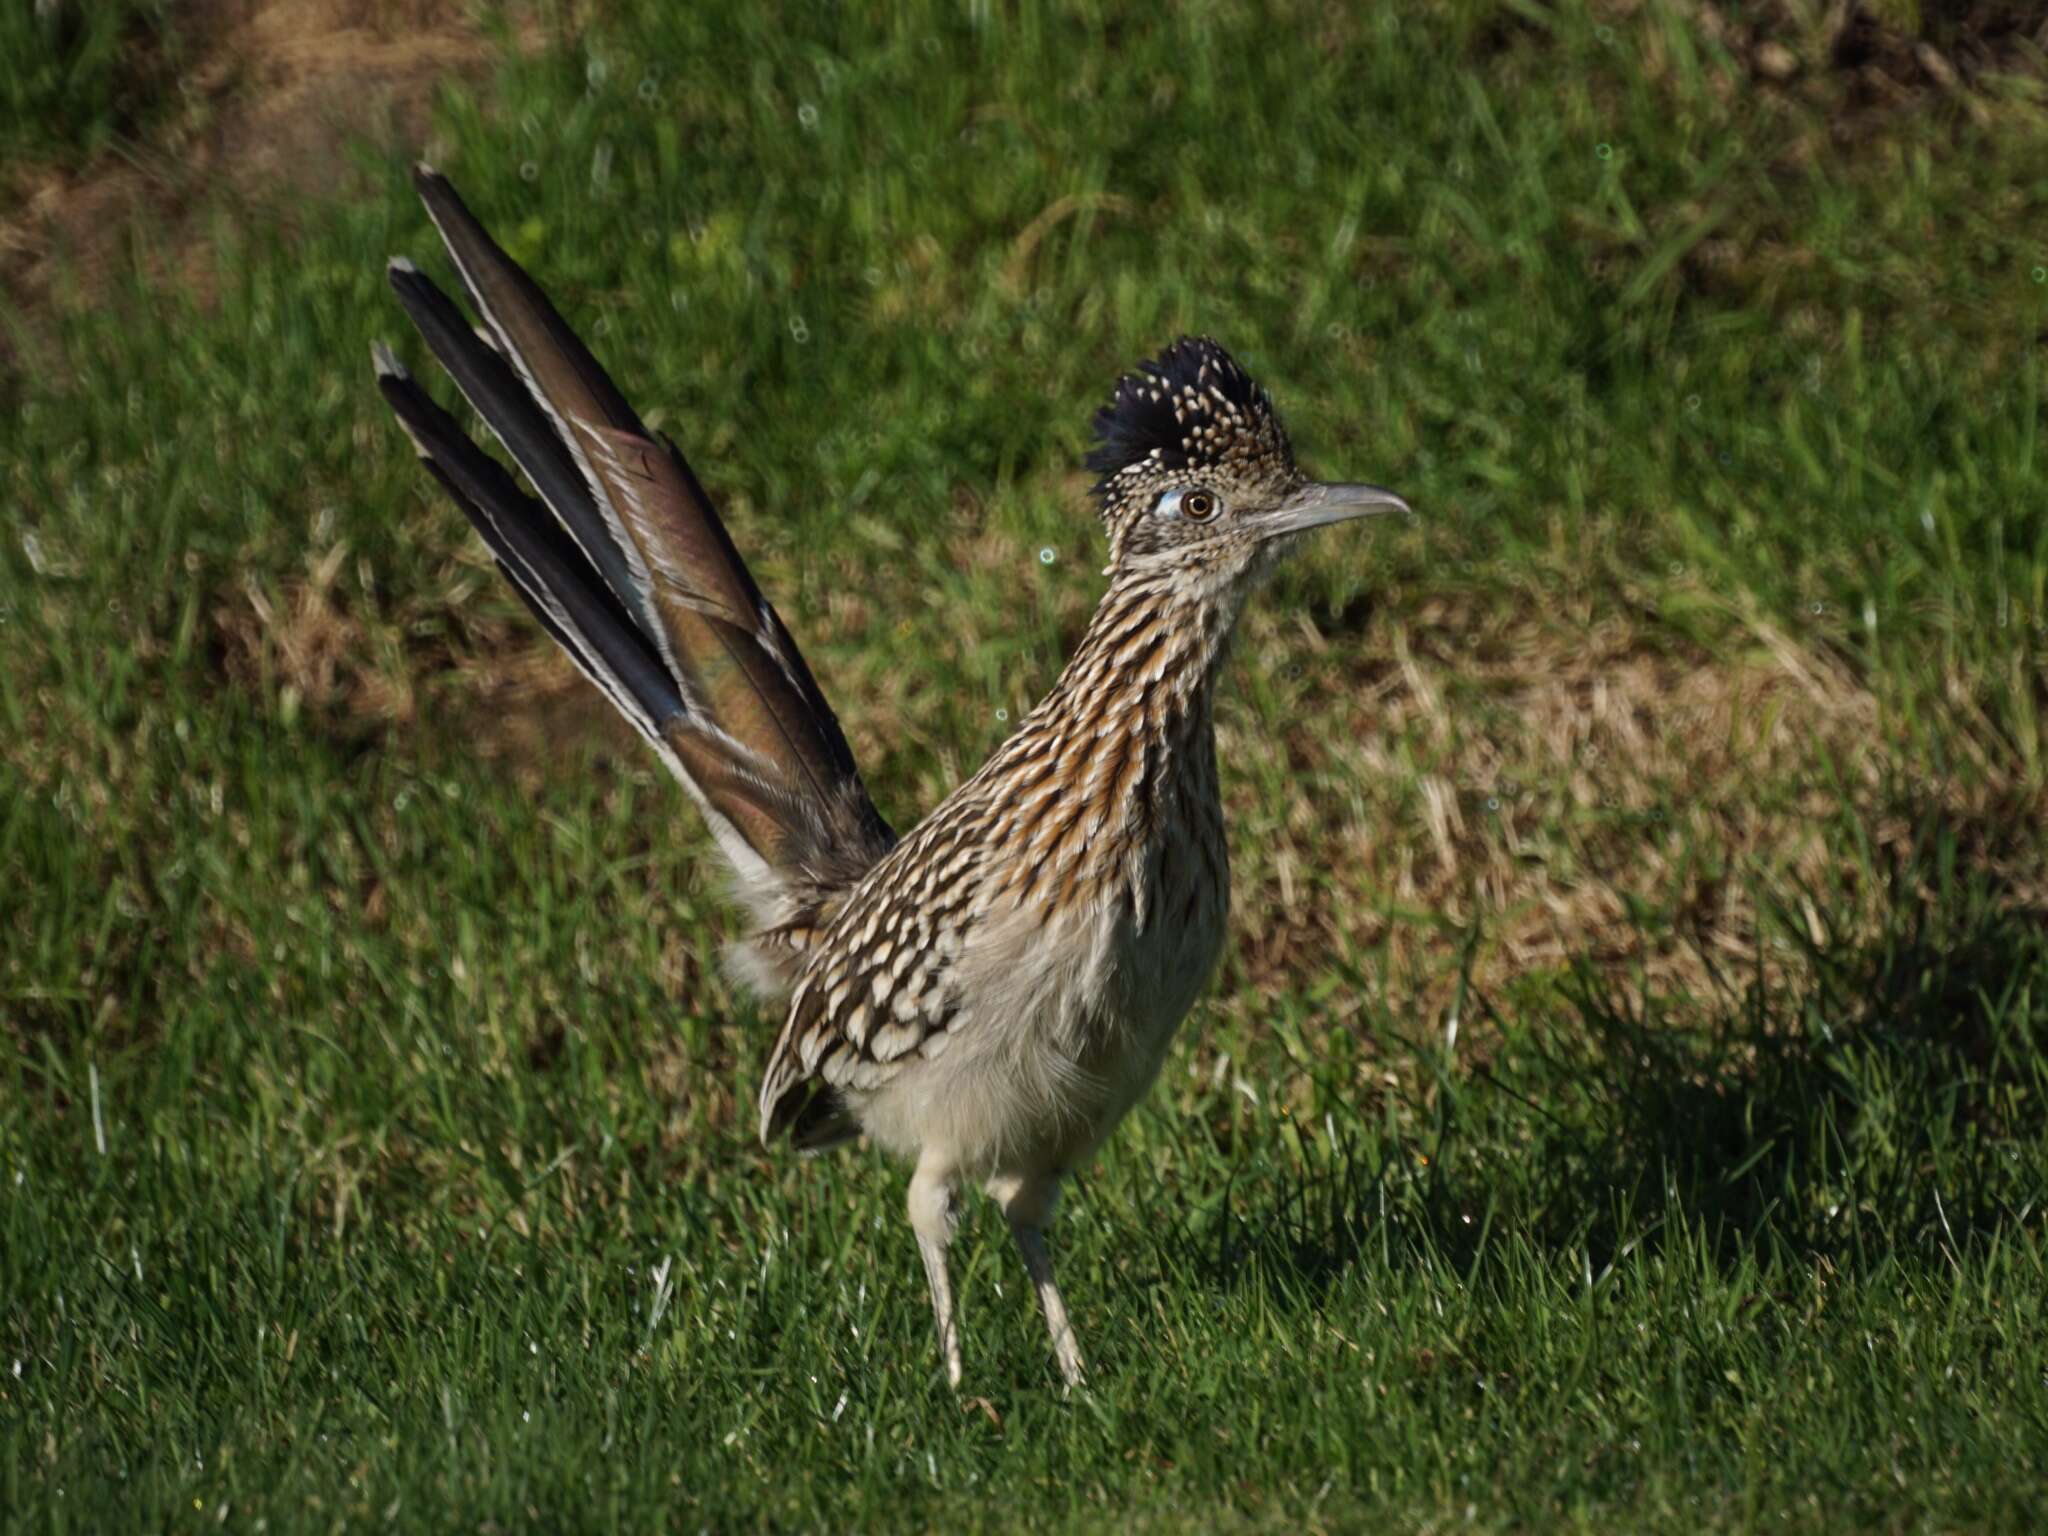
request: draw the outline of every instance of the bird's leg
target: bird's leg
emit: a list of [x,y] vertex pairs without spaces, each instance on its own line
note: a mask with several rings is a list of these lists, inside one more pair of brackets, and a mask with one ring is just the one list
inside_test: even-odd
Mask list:
[[957,1220],[952,1173],[921,1163],[911,1179],[908,1200],[908,1216],[917,1238],[930,1289],[940,1350],[944,1359],[949,1385],[957,1389],[962,1380],[962,1355],[954,1311],[946,1254]]
[[1039,1299],[1059,1367],[1069,1388],[1082,1384],[1086,1372],[1075,1334],[1054,1276],[1043,1230],[1057,1201],[1058,1185],[1055,1175],[1032,1178],[1003,1178],[990,1182],[990,1192],[1002,1208]]

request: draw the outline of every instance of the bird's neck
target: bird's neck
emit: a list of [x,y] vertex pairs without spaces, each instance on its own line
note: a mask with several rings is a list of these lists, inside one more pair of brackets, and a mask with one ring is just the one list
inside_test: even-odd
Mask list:
[[1213,683],[1223,664],[1241,604],[1241,594],[1227,586],[1211,592],[1191,588],[1187,582],[1143,572],[1117,572],[1053,691],[1074,713],[1094,715],[1092,735],[1101,740],[1128,733],[1157,740],[1170,752],[1184,745],[1208,745],[1189,741],[1191,734],[1208,734]]
[[1202,846],[1221,846],[1211,702],[1213,680],[1226,650],[1236,607],[1196,601],[1164,584],[1116,578],[1054,688],[975,778],[982,790],[959,797],[988,817],[993,844],[1014,850],[1005,879],[1022,903],[1058,890],[1084,907],[1120,891],[1133,912],[1144,910],[1143,894],[1130,887],[1133,852],[1192,822],[1202,828]]

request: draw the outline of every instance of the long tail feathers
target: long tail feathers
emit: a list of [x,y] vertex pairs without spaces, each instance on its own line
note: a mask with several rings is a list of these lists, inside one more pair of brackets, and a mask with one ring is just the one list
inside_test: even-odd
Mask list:
[[407,260],[391,263],[392,286],[426,343],[541,497],[531,498],[380,345],[374,357],[380,388],[428,467],[476,528],[544,627],[660,754],[702,806],[758,920],[785,933],[762,933],[755,978],[773,986],[787,967],[786,938],[814,922],[819,906],[870,866],[895,840],[866,793],[845,736],[783,623],[758,589],[708,498],[674,445],[651,434],[535,282],[492,240],[446,179],[423,165],[415,183],[485,325],[480,336],[450,299]]

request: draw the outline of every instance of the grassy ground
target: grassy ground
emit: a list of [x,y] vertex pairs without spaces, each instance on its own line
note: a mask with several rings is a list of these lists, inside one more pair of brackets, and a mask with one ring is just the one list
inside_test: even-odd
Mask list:
[[[2048,818],[2048,512],[2039,339],[2048,320],[2048,120],[2032,45],[1925,33],[1968,77],[1885,73],[1915,34],[1860,56],[1768,6],[1105,8],[900,5],[887,23],[791,5],[740,14],[622,1],[506,31],[497,66],[440,90],[428,146],[692,456],[839,705],[883,808],[905,826],[992,747],[1051,680],[1098,590],[1100,550],[1077,470],[1087,414],[1120,369],[1185,327],[1217,333],[1268,380],[1313,466],[1398,485],[1425,514],[1414,526],[1325,538],[1248,620],[1221,728],[1236,855],[1237,944],[1155,1095],[1071,1197],[1054,1238],[1097,1381],[1063,1399],[1007,1237],[984,1210],[963,1234],[969,1401],[942,1385],[897,1173],[863,1151],[805,1164],[755,1147],[748,1113],[772,1021],[730,992],[712,960],[731,923],[689,806],[557,662],[415,467],[369,385],[368,341],[404,330],[381,280],[387,253],[437,258],[388,135],[318,168],[286,226],[181,206],[132,232],[135,276],[49,285],[10,313],[0,407],[0,1431],[0,1522],[23,1528],[1117,1528],[2029,1529],[2048,1513]],[[67,145],[188,110],[114,108],[136,66],[93,33],[2,101],[0,154],[51,164],[47,79],[66,78]],[[381,37],[427,6],[364,6]]]

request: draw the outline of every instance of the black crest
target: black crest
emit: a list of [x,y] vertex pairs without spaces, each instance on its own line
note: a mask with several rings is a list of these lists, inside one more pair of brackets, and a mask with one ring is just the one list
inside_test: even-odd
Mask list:
[[1092,420],[1097,443],[1085,463],[1101,475],[1096,492],[1109,497],[1122,476],[1150,478],[1198,467],[1240,465],[1251,469],[1262,457],[1291,464],[1289,442],[1266,393],[1216,341],[1205,337],[1183,337],[1121,379],[1109,404],[1098,410]]

